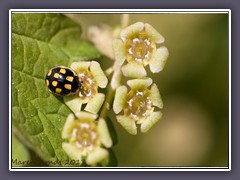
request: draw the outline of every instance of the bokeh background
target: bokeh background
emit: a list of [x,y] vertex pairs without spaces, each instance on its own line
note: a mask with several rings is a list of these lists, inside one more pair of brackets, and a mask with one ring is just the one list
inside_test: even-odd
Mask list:
[[[229,77],[228,40],[228,14],[182,14],[167,13],[163,14],[130,14],[130,23],[140,21],[149,23],[165,37],[165,41],[162,45],[166,46],[169,50],[169,58],[163,71],[157,74],[147,73],[151,77],[158,86],[164,103],[163,114],[162,118],[148,133],[144,134],[139,133],[135,136],[130,135],[116,122],[115,115],[111,112],[110,116],[118,135],[118,143],[113,149],[118,160],[118,166],[195,166],[221,167],[228,166],[229,161],[228,157],[229,111],[228,105],[229,101]],[[87,30],[89,26],[103,24],[107,24],[113,27],[118,26],[121,21],[121,14],[68,14],[68,16],[83,27],[83,38],[87,38]],[[42,162],[31,152],[34,162],[39,165]],[[112,61],[102,61],[101,64],[105,67],[109,67]]]
[[[157,125],[146,134],[139,133],[135,136],[129,135],[116,121],[113,121],[118,135],[118,144],[113,148],[120,166],[224,166],[228,166],[228,158],[229,110],[228,106],[229,100],[229,69],[228,48],[229,44],[228,31],[228,14],[181,14],[167,13],[165,14],[130,14],[130,23],[140,21],[149,23],[159,31],[165,38],[163,45],[168,48],[170,54],[164,70],[158,74],[147,73],[158,86],[164,103],[163,117]],[[87,28],[92,25],[104,24],[108,24],[114,27],[120,24],[121,18],[121,14],[73,14],[68,16],[83,26],[83,37],[86,37]],[[115,120],[113,112],[110,117]]]

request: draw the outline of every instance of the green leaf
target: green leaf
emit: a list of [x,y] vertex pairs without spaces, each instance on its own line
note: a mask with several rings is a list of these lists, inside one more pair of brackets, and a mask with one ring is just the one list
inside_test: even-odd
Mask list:
[[12,166],[27,166],[30,162],[30,156],[28,151],[26,147],[12,134]]
[[17,13],[12,15],[12,102],[12,124],[14,129],[28,147],[37,153],[47,164],[56,165],[56,161],[70,160],[62,148],[61,132],[67,116],[71,111],[63,102],[62,97],[56,97],[50,93],[45,85],[44,79],[46,74],[50,68],[61,65],[69,67],[72,61],[87,59],[93,59],[101,57],[99,53],[89,42],[80,39],[81,30],[79,26],[66,17],[60,14],[49,14]]

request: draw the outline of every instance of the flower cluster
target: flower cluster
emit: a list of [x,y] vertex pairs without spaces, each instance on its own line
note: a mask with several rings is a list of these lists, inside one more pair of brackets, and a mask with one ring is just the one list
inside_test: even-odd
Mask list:
[[[90,166],[94,166],[98,164],[108,161],[109,153],[107,149],[112,146],[112,140],[107,127],[105,120],[101,118],[99,120],[97,114],[103,103],[105,99],[105,95],[98,92],[98,88],[104,88],[108,85],[108,80],[100,66],[99,62],[93,61],[81,61],[79,62],[73,62],[70,67],[78,74],[80,85],[79,91],[77,95],[73,96],[65,96],[64,99],[65,104],[74,112],[74,114],[70,114],[67,119],[62,131],[62,138],[66,141],[62,143],[62,147],[71,159],[77,160],[79,166],[83,163],[83,162]],[[86,104],[84,111],[82,111],[82,104]]]
[[[124,127],[126,131],[133,135],[137,134],[137,128],[136,124],[140,124],[142,133],[146,132],[161,118],[162,114],[160,111],[154,111],[155,107],[163,108],[163,105],[159,91],[156,84],[152,84],[152,79],[146,77],[147,73],[145,69],[145,66],[149,65],[151,73],[159,73],[163,69],[168,57],[168,49],[163,46],[157,48],[156,44],[164,43],[164,38],[150,25],[146,23],[138,22],[127,27],[120,32],[120,39],[115,39],[113,43],[113,48],[117,65],[122,66],[121,70],[124,76],[131,78],[138,78],[126,81],[128,85],[131,89],[128,91],[126,86],[121,86],[117,88],[113,106],[114,112],[118,114],[123,110],[123,115],[116,115],[118,122]],[[125,66],[123,62],[127,62]]]
[[[157,48],[157,44],[164,43],[164,38],[152,26],[146,23],[138,22],[123,29],[120,33],[120,39],[115,39],[112,41],[115,63],[112,69],[113,73],[112,80],[110,85],[112,94],[116,91],[113,103],[113,111],[117,114],[116,119],[129,134],[137,135],[137,125],[140,125],[140,130],[143,134],[153,127],[160,119],[162,115],[161,111],[155,110],[164,108],[160,93],[157,86],[152,79],[147,77],[147,72],[145,68],[148,64],[152,73],[158,73],[163,69],[168,57],[168,49],[163,46]],[[81,61],[71,63],[71,69],[77,73],[80,84],[76,95],[68,96],[64,96],[64,103],[75,113],[68,116],[62,131],[62,137],[64,140],[62,147],[69,157],[78,161],[80,165],[84,163],[90,166],[95,166],[99,164],[104,165],[109,161],[109,153],[108,148],[111,148],[113,143],[109,131],[106,121],[102,116],[109,108],[111,101],[106,100],[104,107],[105,95],[98,92],[98,88],[106,88],[109,81],[101,68],[99,63],[95,61]],[[124,85],[120,85],[121,74],[129,78],[134,78],[126,80],[128,87]],[[111,40],[106,45],[103,52],[110,57],[112,56],[111,52],[106,52],[105,49],[111,44]],[[98,113],[102,106],[105,110],[98,118]],[[98,42],[103,42],[103,39],[94,39]],[[84,112],[82,109],[84,104]]]

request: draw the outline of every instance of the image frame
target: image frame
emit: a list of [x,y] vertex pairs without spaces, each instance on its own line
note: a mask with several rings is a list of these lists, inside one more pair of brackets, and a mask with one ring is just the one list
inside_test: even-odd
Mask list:
[[228,58],[229,62],[228,71],[229,71],[228,78],[229,82],[228,86],[229,94],[229,102],[228,106],[229,110],[229,125],[228,123],[229,128],[228,133],[229,131],[228,138],[229,143],[228,146],[228,167],[12,167],[12,155],[11,151],[12,147],[12,123],[10,119],[9,124],[9,171],[231,171],[231,10],[229,9],[10,9],[9,12],[9,116],[10,118],[12,115],[11,107],[12,109],[11,100],[11,85],[12,77],[11,73],[12,71],[11,60],[12,62],[11,53],[11,44],[12,40],[11,35],[11,17],[12,13],[115,13],[148,13],[199,13],[209,13],[207,14],[214,13],[218,14],[223,13],[228,13],[228,29],[229,31],[228,36],[229,40],[228,45],[229,51]]

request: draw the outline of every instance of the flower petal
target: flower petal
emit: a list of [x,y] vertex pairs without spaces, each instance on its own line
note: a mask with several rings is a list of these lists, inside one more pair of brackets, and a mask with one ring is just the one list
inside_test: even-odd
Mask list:
[[147,23],[145,23],[145,32],[157,43],[163,43],[165,39],[164,38],[160,33],[149,24]]
[[152,79],[150,78],[146,78],[142,79],[136,79],[128,80],[127,83],[130,88],[131,86],[131,89],[138,89],[142,87],[147,87],[151,85],[152,83]]
[[159,121],[162,115],[163,114],[159,111],[157,112],[152,112],[141,125],[141,132],[143,133],[145,133],[150,129],[154,126],[152,125],[154,125]]
[[67,153],[70,158],[74,160],[78,160],[79,161],[79,165],[83,164],[82,163],[82,154],[81,154],[82,152],[74,145],[69,143],[63,142],[62,145],[63,150]]
[[73,114],[71,114],[73,113],[69,114],[64,125],[62,132],[62,138],[64,139],[68,138],[71,134],[74,124],[74,122],[75,118]]
[[156,84],[153,84],[150,90],[150,97],[153,104],[155,106],[162,109],[163,108],[163,104],[159,90]]
[[92,61],[90,66],[90,70],[99,87],[104,88],[107,86],[108,82],[108,80],[103,71],[101,68],[100,64],[98,62],[94,61]]
[[95,95],[94,95],[92,99],[90,99],[87,105],[84,110],[85,110],[94,114],[97,114],[101,107],[105,99],[105,95],[103,93],[99,93]]
[[80,97],[72,96],[65,96],[64,99],[65,104],[75,113],[76,112],[81,111],[81,107],[84,102]]
[[169,55],[168,49],[165,47],[163,46],[158,49],[157,50],[150,62],[149,64],[151,72],[156,73],[161,72],[164,67],[167,59]]
[[112,141],[107,125],[105,120],[101,118],[100,118],[98,122],[98,131],[100,135],[100,138],[102,143],[105,147],[110,148],[112,145]]
[[120,68],[116,68],[114,71],[112,78],[111,84],[111,88],[114,90],[117,90],[115,89],[121,85],[120,81],[121,82],[122,73]]
[[134,120],[128,117],[120,115],[119,115],[116,117],[118,121],[124,128],[127,132],[133,135],[136,135],[137,133],[137,127]]
[[107,150],[103,148],[100,147],[96,149],[90,153],[89,154],[87,157],[86,162],[89,165],[95,165],[100,162],[107,158],[109,154]]
[[97,114],[93,114],[88,112],[82,111],[75,113],[78,118],[78,119],[82,119],[95,120],[96,119],[98,115]]
[[116,114],[117,114],[122,111],[123,107],[124,109],[124,104],[126,100],[127,91],[127,87],[125,86],[121,86],[117,88],[116,91],[116,92],[113,104],[113,109]]
[[87,61],[82,61],[78,62],[73,62],[70,67],[72,68],[70,69],[72,69],[78,73],[80,73],[84,71],[84,70],[88,70],[89,67],[91,62]]
[[120,33],[120,37],[121,37],[123,41],[128,37],[134,34],[136,34],[140,32],[144,29],[144,23],[142,22],[139,22],[135,23],[123,29]]
[[146,76],[147,75],[146,71],[143,66],[142,64],[138,63],[137,63],[131,62],[133,63],[129,63],[124,66],[123,66],[121,70],[122,70],[124,76],[134,78],[141,78]]
[[124,53],[125,49],[124,51],[124,46],[123,42],[119,39],[114,39],[113,42],[113,48],[115,59],[117,63],[117,65],[121,66],[124,62],[125,61],[125,57]]

